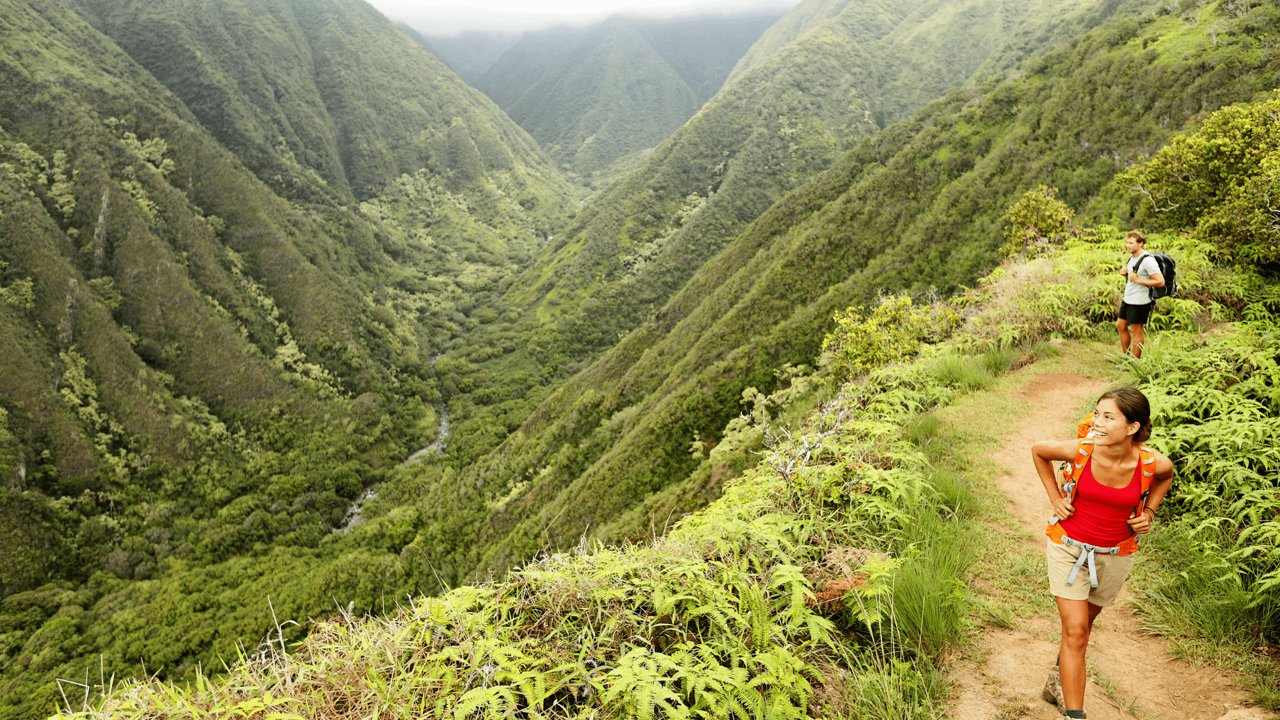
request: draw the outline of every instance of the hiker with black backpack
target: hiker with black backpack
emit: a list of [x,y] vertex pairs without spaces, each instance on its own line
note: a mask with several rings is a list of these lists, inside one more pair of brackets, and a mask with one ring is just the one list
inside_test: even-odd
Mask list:
[[[1045,531],[1049,589],[1056,602],[1062,629],[1058,659],[1044,687],[1043,699],[1056,705],[1065,718],[1085,718],[1086,652],[1094,621],[1103,608],[1114,603],[1132,567],[1139,536],[1151,530],[1159,507],[1172,484],[1174,468],[1169,458],[1145,445],[1152,429],[1150,404],[1137,388],[1124,387],[1104,393],[1085,423],[1078,428],[1076,440],[1037,442],[1032,449],[1033,463],[1048,498],[1053,514]],[[1053,463],[1062,462],[1056,474]]]
[[1166,282],[1157,258],[1145,252],[1145,235],[1137,230],[1132,230],[1125,236],[1125,249],[1131,256],[1120,271],[1126,278],[1123,300],[1117,314],[1116,326],[1118,331],[1122,353],[1132,352],[1133,358],[1140,358],[1145,342],[1144,328],[1156,303],[1152,288],[1163,288]]

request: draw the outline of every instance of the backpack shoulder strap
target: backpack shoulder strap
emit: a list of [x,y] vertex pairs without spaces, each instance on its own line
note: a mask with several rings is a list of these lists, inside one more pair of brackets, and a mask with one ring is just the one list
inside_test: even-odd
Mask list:
[[1077,438],[1084,438],[1088,435],[1092,428],[1094,417],[1094,412],[1091,411],[1081,418],[1077,425]]
[[[1156,272],[1163,273],[1158,260],[1153,254],[1144,252],[1137,259],[1132,271],[1136,274],[1140,273],[1144,260],[1151,258],[1157,265]],[[1154,303],[1156,299],[1155,294],[1155,288],[1151,287],[1146,288],[1150,300]]]
[[1156,452],[1148,446],[1139,445],[1139,453],[1141,469],[1140,482],[1140,497],[1136,513],[1141,513],[1145,508],[1146,500],[1154,480],[1154,474],[1156,462]]
[[1094,441],[1089,438],[1082,438],[1078,441],[1075,455],[1062,469],[1059,479],[1059,491],[1061,496],[1073,501],[1081,475],[1091,456],[1094,449]]
[[1095,444],[1092,438],[1081,438],[1077,444],[1077,451],[1076,456],[1073,462],[1072,479],[1078,483],[1085,467],[1091,457]]

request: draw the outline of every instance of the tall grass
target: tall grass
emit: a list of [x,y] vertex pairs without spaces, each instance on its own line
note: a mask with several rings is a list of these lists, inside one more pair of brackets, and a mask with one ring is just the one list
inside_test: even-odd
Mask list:
[[969,594],[963,579],[975,558],[973,529],[938,515],[939,505],[934,505],[917,514],[901,529],[899,540],[903,545],[904,562],[893,580],[893,608],[897,629],[912,648],[933,659],[939,659],[943,651],[956,645],[965,636]]
[[996,378],[1010,370],[1021,353],[1011,345],[1001,344],[975,355],[946,354],[936,359],[930,369],[940,383],[969,390],[978,390],[988,387]]
[[853,718],[875,718],[879,720],[934,720],[939,717],[937,708],[947,698],[948,690],[942,675],[935,667],[914,665],[883,653],[874,653],[859,658],[849,682],[848,691],[853,700]]

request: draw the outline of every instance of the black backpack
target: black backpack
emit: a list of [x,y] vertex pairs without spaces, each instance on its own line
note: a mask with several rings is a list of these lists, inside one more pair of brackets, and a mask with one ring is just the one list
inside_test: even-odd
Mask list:
[[1146,256],[1155,259],[1165,284],[1161,287],[1148,287],[1152,302],[1162,297],[1177,297],[1176,263],[1170,256],[1162,252],[1151,252],[1140,256],[1134,268],[1140,268],[1142,261]]

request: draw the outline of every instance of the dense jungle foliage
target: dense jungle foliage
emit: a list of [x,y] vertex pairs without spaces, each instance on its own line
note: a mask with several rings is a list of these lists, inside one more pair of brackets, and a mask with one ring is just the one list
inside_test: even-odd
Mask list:
[[[866,695],[925,709],[940,693],[925,659],[955,640],[955,624],[909,630],[906,649],[870,652],[894,632],[874,561],[867,596],[828,625],[795,594],[873,560],[956,587],[965,558],[913,552],[963,500],[921,501],[909,517],[846,502],[859,476],[826,477],[792,498],[787,473],[755,466],[766,443],[784,470],[795,454],[771,430],[800,420],[833,379],[909,353],[863,352],[823,337],[873,317],[882,289],[913,294],[884,311],[911,314],[933,297],[973,283],[999,261],[1015,203],[1036,186],[1088,219],[1165,228],[1171,246],[1185,229],[1189,288],[1198,266],[1239,272],[1239,284],[1172,306],[1179,326],[1254,317],[1272,302],[1242,267],[1274,272],[1274,222],[1250,200],[1275,186],[1265,144],[1226,189],[1183,218],[1159,210],[1192,202],[1171,168],[1201,168],[1200,188],[1217,188],[1218,158],[1146,160],[1204,113],[1279,86],[1275,7],[1260,2],[1056,3],[998,11],[989,3],[941,4],[847,3],[746,72],[635,172],[569,218],[576,195],[524,132],[378,16],[357,4],[276,1],[251,14],[243,4],[36,2],[0,2],[0,415],[0,717],[27,717],[144,669],[176,680],[233,666],[243,696],[201,680],[212,713],[310,712],[310,701],[363,708],[371,686],[381,707],[582,709],[726,708],[840,709],[825,669]],[[1009,358],[999,342],[1088,333],[1115,290],[1086,291],[1088,310],[1014,320],[1010,308],[956,331],[989,354],[922,369],[903,366],[849,391],[854,407],[882,401],[886,427],[849,428],[845,449],[889,445],[893,458],[867,457],[868,496],[923,498],[936,478],[898,473],[928,459],[884,434],[968,386],[954,363],[999,372]],[[617,588],[608,556],[547,561],[598,568],[600,585],[557,572],[544,579],[567,587],[563,636],[534,619],[545,590],[469,589],[439,605],[416,599],[580,542],[657,536],[744,471],[754,477],[714,511],[754,523],[718,547],[699,518],[672,545],[636,548]],[[266,635],[285,647],[333,612],[348,618],[316,635],[316,657],[363,614],[388,615],[407,603],[432,619],[393,631],[468,669],[434,694],[399,697],[422,677],[370,660],[326,668],[253,646]],[[1233,572],[1239,588],[1219,609],[1272,640],[1275,576],[1265,501],[1215,509],[1261,508],[1259,532],[1207,515],[1185,528],[1190,542],[1219,544],[1185,574],[1198,579]],[[463,703],[456,692],[506,660],[482,655],[471,631],[524,648],[543,639],[566,664],[485,682]],[[858,139],[947,88],[1019,58],[1048,27],[1088,28],[1089,35],[1064,34],[1008,81],[990,79],[942,99],[866,142]],[[649,570],[709,564],[707,585],[656,610],[633,594],[672,580]],[[354,685],[333,695],[283,695],[312,669]],[[611,680],[635,627],[667,658],[637,654]],[[1225,121],[1220,140],[1192,133],[1176,141],[1215,152],[1243,130]],[[1248,482],[1201,458],[1205,483],[1248,490]],[[1081,232],[1096,258],[1118,256],[1114,232]],[[714,631],[721,655],[701,657],[681,644]],[[809,514],[835,529],[830,541],[810,537]],[[570,634],[602,640],[599,655],[575,649]],[[913,83],[944,65],[953,72],[923,91]],[[596,614],[626,606],[629,612],[610,628]],[[824,428],[846,423],[837,406],[815,423]],[[1190,590],[1174,582],[1163,590],[1174,604]],[[1041,307],[1069,307],[1061,290]],[[156,689],[180,705],[186,690]],[[441,668],[406,655],[424,674]]]
[[[904,296],[888,297],[866,312],[840,310],[817,370],[791,375],[793,392],[766,398],[798,418],[787,422],[745,412],[732,432],[758,435],[759,458],[712,503],[652,542],[615,548],[591,546],[542,558],[497,583],[456,588],[437,598],[410,600],[392,616],[371,620],[336,614],[295,649],[276,637],[232,667],[229,678],[181,686],[152,682],[83,687],[92,703],[74,702],[64,717],[140,717],[179,712],[195,717],[506,717],[864,717],[937,718],[948,695],[938,664],[965,636],[980,611],[966,581],[985,527],[974,477],[936,441],[936,410],[982,394],[997,376],[1049,352],[1049,338],[1074,343],[1113,334],[1107,322],[1121,293],[1114,271],[1124,232],[1109,226],[1068,225],[1060,234],[1025,233],[1028,203],[1016,202],[1007,211],[1006,234],[1026,238],[1014,257],[963,294],[921,305]],[[1229,206],[1248,215],[1271,212],[1267,196],[1237,197],[1212,185],[1187,196],[1201,204],[1203,215],[1162,215],[1167,231],[1150,235],[1149,243],[1178,257],[1181,294],[1160,301],[1143,361],[1116,356],[1117,381],[1138,383],[1153,401],[1156,446],[1172,458],[1179,472],[1157,529],[1144,544],[1139,608],[1156,625],[1254,653],[1258,698],[1275,708],[1277,670],[1260,650],[1280,642],[1280,484],[1280,457],[1270,441],[1276,431],[1280,289],[1275,273],[1198,236],[1194,229]],[[1226,108],[1116,179],[1107,192],[1147,196],[1131,180],[1187,188],[1196,175],[1167,168],[1211,167],[1232,188],[1263,180],[1280,150],[1275,119],[1280,97]],[[1273,247],[1270,238],[1247,242],[1250,253]],[[894,319],[903,333],[868,332]],[[951,317],[941,326],[920,318]]]
[[[442,393],[431,359],[452,340],[488,318],[486,310],[552,227],[564,224],[574,194],[524,132],[364,4],[276,3],[265,16],[241,4],[68,4],[54,1],[0,3],[0,347],[5,348],[0,381],[0,716],[27,717],[56,697],[51,678],[81,675],[84,656],[124,669],[141,661],[179,676],[260,635],[274,588],[293,585],[276,603],[290,617],[304,618],[339,596],[373,609],[381,597],[376,565],[350,560],[348,551],[322,549],[350,519],[354,503],[410,453],[438,439]],[[348,63],[373,80],[335,72],[323,59]],[[360,204],[355,192],[379,192]],[[382,123],[365,123],[372,107]]]

